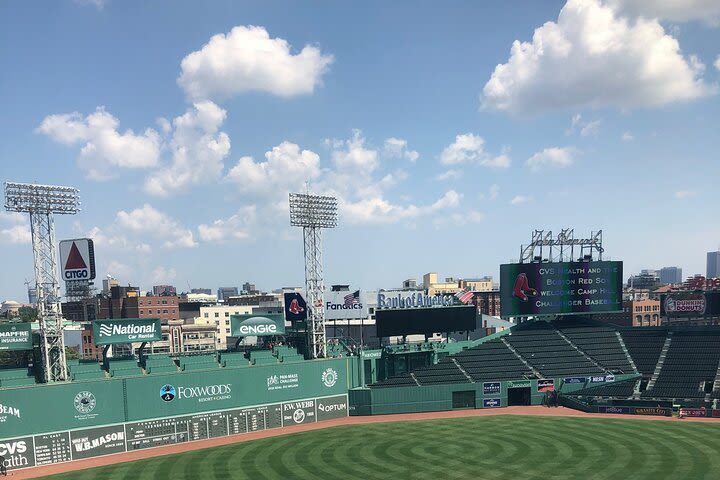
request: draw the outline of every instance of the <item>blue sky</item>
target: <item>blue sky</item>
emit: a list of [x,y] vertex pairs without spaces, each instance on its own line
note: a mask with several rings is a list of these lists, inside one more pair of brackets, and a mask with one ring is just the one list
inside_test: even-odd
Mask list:
[[[0,3],[0,162],[2,180],[77,186],[81,191],[83,211],[76,216],[56,218],[57,238],[94,237],[100,279],[107,273],[146,289],[157,283],[212,288],[252,281],[262,290],[304,283],[301,232],[289,226],[286,193],[304,189],[339,196],[340,227],[324,234],[326,283],[347,283],[364,288],[392,287],[430,271],[455,278],[498,274],[498,264],[516,260],[533,229],[574,227],[577,235],[603,228],[607,257],[625,261],[625,273],[677,264],[688,274],[704,273],[705,252],[720,248],[717,203],[720,102],[720,7],[715,0],[601,0],[474,2],[231,2],[50,1]],[[0,213],[0,258],[9,274],[0,277],[0,299],[25,299],[23,280],[33,275],[27,218]]]

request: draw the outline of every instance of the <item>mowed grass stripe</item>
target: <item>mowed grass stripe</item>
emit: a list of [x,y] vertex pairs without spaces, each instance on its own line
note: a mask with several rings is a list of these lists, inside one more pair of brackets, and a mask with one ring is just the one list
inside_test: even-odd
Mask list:
[[596,480],[627,479],[720,479],[720,424],[708,424],[622,419],[501,416],[474,417],[336,427],[264,439],[47,477],[57,480],[143,480],[316,479],[369,480],[394,479],[473,478],[495,480],[518,479],[571,479],[584,478]]

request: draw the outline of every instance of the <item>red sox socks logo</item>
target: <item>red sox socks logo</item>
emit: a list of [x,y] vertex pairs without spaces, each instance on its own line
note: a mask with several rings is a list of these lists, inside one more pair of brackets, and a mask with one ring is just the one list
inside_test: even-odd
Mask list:
[[512,295],[520,299],[521,301],[526,302],[529,297],[533,297],[537,296],[538,292],[534,289],[529,286],[527,275],[524,273],[520,273],[517,277],[513,290]]

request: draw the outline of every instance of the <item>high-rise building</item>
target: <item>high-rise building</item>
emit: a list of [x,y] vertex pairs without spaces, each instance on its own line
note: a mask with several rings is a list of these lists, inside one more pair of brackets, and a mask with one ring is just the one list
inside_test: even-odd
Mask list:
[[108,275],[107,278],[103,279],[102,283],[103,287],[102,291],[103,295],[110,295],[110,294],[112,287],[120,286],[119,285],[119,281],[111,276]]
[[242,290],[245,292],[249,294],[254,294],[259,292],[256,288],[255,284],[249,283],[251,282],[247,282],[242,285]]
[[707,261],[706,278],[720,278],[720,250],[714,252],[707,252]]
[[660,275],[660,282],[664,284],[679,284],[683,282],[682,273],[682,268],[678,267],[664,267],[660,269],[659,277]]
[[229,297],[238,295],[238,287],[218,287],[217,291],[217,295],[218,301],[226,301]]
[[657,271],[653,270],[641,270],[641,273],[630,277],[628,283],[628,287],[635,289],[644,289],[653,290],[659,285],[660,281]]

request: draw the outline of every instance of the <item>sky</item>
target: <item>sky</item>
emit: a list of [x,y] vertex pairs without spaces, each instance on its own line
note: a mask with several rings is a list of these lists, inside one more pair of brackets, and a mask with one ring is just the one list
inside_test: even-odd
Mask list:
[[[302,230],[289,225],[288,192],[336,195],[339,205],[339,227],[323,232],[325,282],[366,289],[391,288],[431,271],[456,279],[498,274],[500,263],[515,262],[534,230],[573,228],[579,238],[602,228],[606,259],[624,260],[625,277],[646,268],[680,265],[686,275],[705,272],[706,252],[720,248],[717,193],[720,176],[720,2],[709,0],[434,1],[293,2],[61,0],[55,2],[27,1],[0,2],[0,180],[79,187],[83,211],[55,219],[57,239],[94,238],[99,283],[107,274],[144,289],[167,282],[181,289],[238,286],[247,281],[264,290],[304,284]],[[28,216],[1,211],[0,216],[0,299],[26,300],[25,280],[34,278]]]

